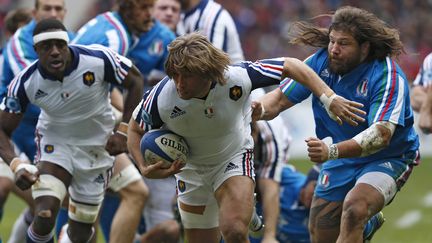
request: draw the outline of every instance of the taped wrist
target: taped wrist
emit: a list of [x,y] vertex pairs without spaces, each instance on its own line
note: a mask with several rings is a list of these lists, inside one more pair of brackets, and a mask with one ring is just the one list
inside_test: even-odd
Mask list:
[[128,124],[125,122],[121,122],[118,127],[116,131],[116,133],[120,134],[126,137],[128,137],[128,133],[127,135],[128,129]]
[[336,144],[332,144],[329,146],[328,153],[328,160],[334,160],[339,158],[339,153],[338,148]]

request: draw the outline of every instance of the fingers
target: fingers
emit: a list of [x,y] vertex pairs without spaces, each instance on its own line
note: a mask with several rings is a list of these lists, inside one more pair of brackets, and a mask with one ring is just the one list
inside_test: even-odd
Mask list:
[[36,174],[32,174],[28,172],[25,172],[18,176],[15,182],[16,185],[22,190],[26,190],[30,188],[38,179],[39,178],[38,173]]
[[252,120],[255,121],[259,120],[261,117],[262,112],[262,108],[261,103],[256,101],[252,101],[251,105],[252,111]]

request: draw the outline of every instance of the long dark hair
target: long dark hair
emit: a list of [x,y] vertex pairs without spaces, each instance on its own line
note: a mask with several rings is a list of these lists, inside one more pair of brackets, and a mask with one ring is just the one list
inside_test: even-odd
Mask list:
[[349,6],[345,6],[338,9],[332,16],[332,21],[329,28],[321,28],[308,22],[297,22],[293,25],[296,32],[295,36],[290,42],[294,44],[302,44],[317,47],[327,47],[329,43],[329,33],[333,30],[350,32],[359,44],[366,42],[370,42],[370,50],[366,60],[370,60],[377,59],[382,60],[387,56],[396,57],[403,53],[404,51],[403,45],[399,37],[399,32],[397,29],[389,27],[386,23],[371,13],[365,10]]

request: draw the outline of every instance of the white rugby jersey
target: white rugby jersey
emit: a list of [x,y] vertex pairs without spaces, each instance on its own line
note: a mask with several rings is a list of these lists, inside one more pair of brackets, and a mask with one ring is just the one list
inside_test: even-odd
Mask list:
[[182,35],[196,31],[200,31],[203,34],[208,37],[209,41],[213,43],[218,48],[228,53],[231,59],[232,63],[237,63],[244,60],[244,56],[242,50],[239,36],[234,22],[228,11],[223,8],[220,4],[215,2],[212,0],[202,0],[197,7],[181,15],[181,20],[176,28],[179,35]]
[[59,142],[74,145],[104,145],[112,131],[114,127],[114,120],[109,97],[109,91],[110,83],[122,84],[132,64],[130,60],[117,54],[109,49],[100,45],[83,46],[79,45],[69,45],[73,57],[72,64],[66,71],[63,81],[59,81],[52,77],[42,69],[38,60],[29,66],[16,76],[9,86],[7,95],[0,105],[0,109],[13,113],[22,113],[30,102],[42,108],[37,125],[37,133],[43,136],[44,140],[48,142]]
[[256,157],[254,159],[257,177],[271,179],[280,182],[281,180],[282,167],[288,162],[288,150],[292,139],[282,118],[278,116],[271,120],[267,121],[260,120],[256,123],[260,131],[257,144],[255,144],[255,148],[258,152]]
[[251,90],[260,87],[272,85],[279,83],[282,75],[284,58],[258,61],[254,63],[248,62],[243,62],[238,65],[229,67],[225,74],[227,85],[214,84],[205,100],[194,98],[185,101],[179,97],[173,80],[167,77],[161,81],[151,90],[146,93],[134,112],[133,117],[138,124],[146,131],[162,127],[170,130],[184,137],[189,147],[190,154],[188,160],[188,164],[214,164],[227,161],[243,149],[253,149],[253,143],[250,127],[251,118],[250,95]]
[[418,85],[426,87],[432,85],[432,53],[430,53],[424,60],[422,65],[413,83],[413,85]]

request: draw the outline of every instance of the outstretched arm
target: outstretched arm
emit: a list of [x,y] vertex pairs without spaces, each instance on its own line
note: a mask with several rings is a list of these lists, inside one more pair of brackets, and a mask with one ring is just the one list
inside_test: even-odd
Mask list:
[[127,144],[126,144],[128,128],[128,123],[134,109],[137,105],[142,97],[143,85],[142,75],[135,66],[132,66],[123,82],[123,86],[126,90],[126,95],[122,117],[122,121],[119,125],[115,134],[109,138],[106,146],[106,150],[112,155],[116,155],[127,151]]
[[[310,89],[315,96],[319,97],[321,101],[324,105],[330,117],[340,124],[344,121],[351,125],[356,126],[359,122],[363,122],[366,120],[360,116],[367,114],[360,109],[363,105],[359,103],[347,100],[335,94],[308,65],[295,58],[285,58],[284,62],[282,79],[287,77],[295,80]],[[252,115],[253,119],[271,119],[273,118],[286,109],[294,105],[293,103],[289,101],[285,95],[280,90],[271,92],[271,95],[265,96],[257,102],[252,103],[253,113]]]

